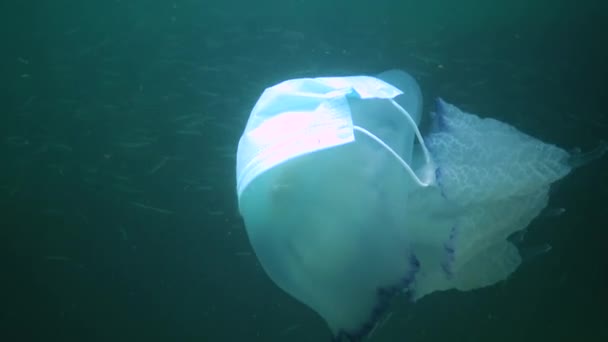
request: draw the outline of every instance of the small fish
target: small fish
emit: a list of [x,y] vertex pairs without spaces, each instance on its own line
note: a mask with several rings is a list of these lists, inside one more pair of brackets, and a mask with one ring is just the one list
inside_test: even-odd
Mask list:
[[174,214],[174,212],[169,210],[158,208],[150,206],[137,202],[131,202],[131,204],[137,207],[151,211],[163,214],[168,214],[166,215]]

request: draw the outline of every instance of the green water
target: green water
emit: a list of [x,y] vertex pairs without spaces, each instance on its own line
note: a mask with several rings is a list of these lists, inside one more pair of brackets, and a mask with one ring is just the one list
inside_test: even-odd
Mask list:
[[[438,95],[466,110],[502,120],[531,135],[569,149],[591,149],[608,136],[606,42],[608,7],[601,1],[277,1],[24,1],[0,4],[2,51],[0,58],[2,111],[0,117],[0,206],[3,218],[0,228],[0,247],[3,275],[0,285],[0,341],[329,341],[330,334],[321,318],[282,292],[266,277],[250,248],[235,202],[234,157],[238,140],[250,110],[264,88],[287,78],[331,75],[374,74],[393,67],[408,70],[419,80],[425,97],[425,114]],[[608,268],[607,245],[608,157],[575,172],[553,189],[550,207],[567,209],[560,217],[543,216],[533,222],[526,238],[530,246],[549,243],[553,250],[526,262],[510,279],[498,285],[469,293],[447,292],[433,295],[413,305],[398,297],[388,320],[370,341],[608,341]]]

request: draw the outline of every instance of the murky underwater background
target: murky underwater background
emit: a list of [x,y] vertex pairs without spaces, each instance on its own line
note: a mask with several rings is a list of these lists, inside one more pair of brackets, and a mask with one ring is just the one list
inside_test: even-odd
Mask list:
[[[423,89],[427,114],[437,95],[469,112],[502,120],[542,140],[569,149],[591,149],[608,136],[607,39],[608,7],[604,1],[406,1],[388,0],[366,1],[235,1],[223,0],[141,1],[24,1],[0,3],[1,28],[0,199],[0,252],[3,274],[0,283],[0,340],[21,341],[328,341],[331,333],[316,314],[278,289],[262,271],[251,249],[235,204],[235,149],[252,106],[265,88],[288,78],[377,73],[390,68],[403,68],[416,76]],[[449,292],[435,294],[413,305],[400,297],[369,341],[608,341],[608,231],[608,157],[575,172],[553,188],[550,210],[532,223],[525,242],[531,248],[548,243],[553,250],[529,259],[509,280],[493,287],[467,293]]]

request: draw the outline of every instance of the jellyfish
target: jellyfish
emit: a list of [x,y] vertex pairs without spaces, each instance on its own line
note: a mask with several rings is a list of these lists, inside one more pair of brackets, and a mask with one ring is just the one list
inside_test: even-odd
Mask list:
[[492,285],[507,278],[521,263],[520,252],[508,237],[525,229],[547,205],[551,184],[566,176],[575,168],[603,155],[607,149],[605,142],[588,154],[574,154],[525,134],[506,123],[468,113],[440,99],[436,100],[430,131],[423,135],[419,128],[422,112],[422,93],[415,79],[402,70],[390,70],[375,76],[326,77],[288,80],[266,89],[253,108],[237,150],[236,176],[238,204],[251,245],[265,272],[277,286],[319,314],[326,322],[335,340],[356,341],[370,333],[396,294],[405,292],[414,301],[434,292],[455,289],[465,291]]

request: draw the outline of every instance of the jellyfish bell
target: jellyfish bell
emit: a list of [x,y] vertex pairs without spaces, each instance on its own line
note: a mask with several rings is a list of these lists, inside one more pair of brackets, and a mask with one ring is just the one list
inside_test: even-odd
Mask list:
[[[547,205],[549,186],[572,171],[571,156],[564,150],[531,137],[504,123],[463,112],[442,100],[437,101],[432,132],[424,137],[418,128],[422,112],[422,95],[416,81],[404,71],[390,70],[375,77],[362,76],[288,80],[265,90],[253,109],[237,150],[237,192],[239,206],[251,244],[266,273],[283,290],[318,313],[326,322],[336,339],[355,340],[369,333],[394,294],[405,291],[415,300],[436,291],[451,289],[469,290],[490,285],[504,279],[521,263],[518,250],[507,238],[525,227]],[[592,157],[602,156],[606,147]]]

